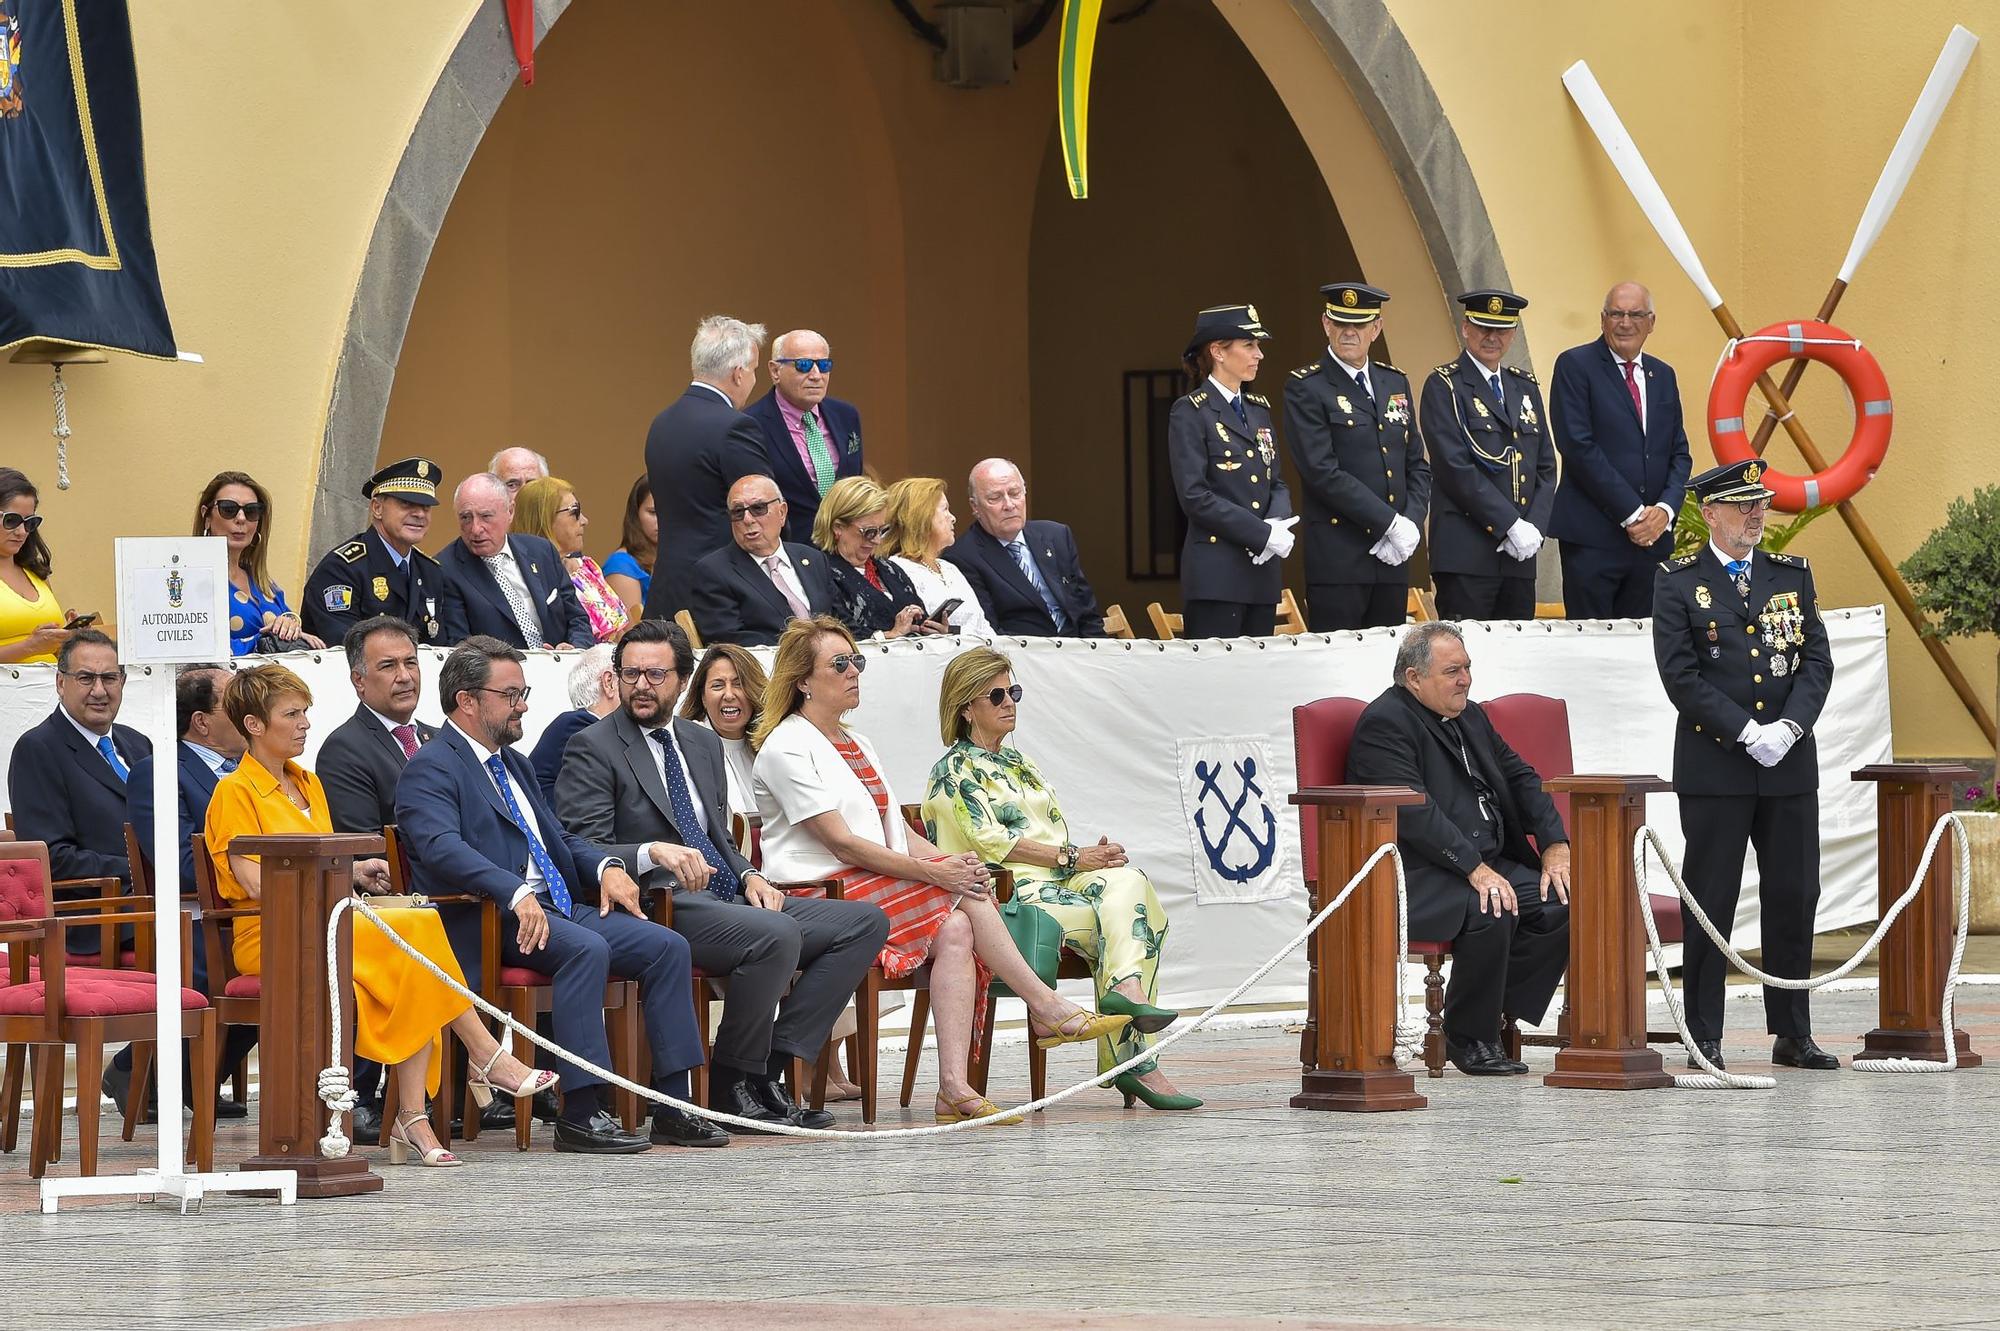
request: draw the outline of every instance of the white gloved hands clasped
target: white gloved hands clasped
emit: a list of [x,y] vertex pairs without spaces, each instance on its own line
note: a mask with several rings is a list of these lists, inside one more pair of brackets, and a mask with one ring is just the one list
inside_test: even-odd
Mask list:
[[1539,530],[1525,520],[1517,519],[1507,531],[1498,549],[1504,552],[1517,561],[1532,559],[1542,546],[1544,539]]
[[1297,516],[1265,520],[1269,533],[1265,547],[1260,554],[1252,558],[1253,565],[1259,565],[1273,558],[1281,560],[1289,555],[1294,547],[1296,538],[1291,529],[1300,521]]
[[1768,723],[1750,723],[1756,730],[1745,739],[1748,754],[1763,767],[1775,767],[1798,741],[1799,734],[1791,725],[1783,721]]
[[1392,567],[1403,564],[1414,554],[1420,539],[1420,532],[1415,523],[1405,515],[1397,514],[1382,537],[1368,550],[1371,556]]

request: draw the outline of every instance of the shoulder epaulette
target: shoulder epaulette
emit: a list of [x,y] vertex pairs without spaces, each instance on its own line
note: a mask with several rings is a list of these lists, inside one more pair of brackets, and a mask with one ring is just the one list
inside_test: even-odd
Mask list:
[[1801,568],[1809,567],[1806,556],[1785,553],[1773,552],[1767,552],[1767,556],[1772,562],[1782,565]]
[[1246,400],[1265,408],[1268,410],[1270,405],[1268,399],[1258,394],[1245,392],[1242,395]]
[[1292,378],[1303,379],[1310,377],[1320,369],[1319,363],[1315,363],[1293,369],[1289,373]]
[[1434,368],[1433,372],[1442,378],[1450,379],[1458,362],[1455,360],[1438,366]]
[[1660,566],[1665,571],[1671,572],[1689,567],[1698,562],[1699,558],[1699,552],[1663,561]]
[[1407,375],[1400,368],[1385,362],[1376,362],[1377,366],[1382,369],[1403,376],[1407,379]]
[[365,558],[367,551],[366,542],[357,539],[338,547],[334,553],[343,561],[347,563],[353,563],[358,562]]
[[428,554],[420,549],[413,549],[410,556],[414,559],[419,559],[436,567],[439,563],[436,557]]
[[1531,382],[1537,382],[1535,376],[1531,371],[1519,368],[1511,365],[1503,366],[1510,373]]
[[1187,396],[1192,405],[1199,407],[1203,404],[1208,396],[1208,390],[1202,389]]

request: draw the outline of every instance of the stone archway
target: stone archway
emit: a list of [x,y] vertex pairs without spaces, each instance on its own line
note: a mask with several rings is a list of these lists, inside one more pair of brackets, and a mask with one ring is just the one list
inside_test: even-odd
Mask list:
[[[502,0],[485,0],[468,25],[420,114],[378,215],[350,311],[329,401],[313,495],[310,549],[324,550],[367,524],[359,487],[373,470],[405,333],[439,231],[468,164],[518,75]],[[1347,87],[1376,135],[1419,228],[1432,265],[1447,290],[1475,275],[1504,282],[1498,242],[1468,162],[1422,67],[1383,0],[1293,0],[1293,7]],[[536,0],[536,46],[568,9],[570,0]]]

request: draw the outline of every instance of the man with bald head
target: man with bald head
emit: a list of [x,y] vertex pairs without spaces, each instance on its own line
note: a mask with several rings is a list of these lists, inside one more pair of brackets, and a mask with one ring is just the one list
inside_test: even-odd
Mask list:
[[774,645],[790,620],[831,613],[835,591],[825,555],[811,545],[786,541],[787,505],[771,476],[744,475],[731,486],[725,502],[732,544],[697,560],[690,576],[689,607],[704,643],[728,642],[750,646]]
[[1029,519],[1025,479],[1016,465],[1005,458],[989,458],[974,466],[969,479],[969,503],[975,523],[943,554],[967,576],[993,629],[1003,635],[1105,637],[1102,611],[1081,566],[1074,532],[1061,522]]
[[1549,531],[1560,543],[1565,610],[1568,618],[1645,618],[1652,613],[1654,569],[1673,553],[1673,531],[1691,470],[1691,457],[1674,370],[1656,357],[1641,353],[1656,323],[1651,293],[1637,282],[1621,282],[1608,292],[1601,311],[1601,338],[1564,352],[1556,360],[1549,398],[1555,441],[1563,464]]
[[499,450],[489,462],[488,471],[498,476],[511,494],[517,494],[527,482],[552,475],[545,455],[521,446],[514,446]]
[[853,405],[829,396],[833,359],[828,341],[814,330],[800,329],[784,333],[774,341],[768,366],[774,388],[746,410],[762,432],[769,476],[776,481],[789,510],[783,536],[787,541],[809,543],[820,499],[837,479],[863,473],[863,451],[860,415]]

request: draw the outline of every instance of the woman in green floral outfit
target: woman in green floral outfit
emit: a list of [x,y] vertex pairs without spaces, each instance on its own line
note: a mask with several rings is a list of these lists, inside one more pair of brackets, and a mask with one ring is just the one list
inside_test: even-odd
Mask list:
[[[944,853],[973,853],[1013,872],[1016,897],[1052,915],[1065,930],[1064,946],[1092,964],[1100,1012],[1133,1018],[1119,1033],[1099,1041],[1100,1072],[1138,1055],[1178,1014],[1155,1005],[1159,959],[1168,928],[1165,914],[1145,873],[1129,866],[1123,847],[1102,838],[1094,845],[1074,845],[1054,794],[1032,761],[1004,742],[1015,729],[1022,688],[1013,682],[1009,658],[995,650],[979,646],[955,656],[944,673],[940,701],[941,736],[950,747],[931,771],[923,807],[927,836]],[[1136,1098],[1157,1109],[1194,1109],[1203,1102],[1180,1093],[1150,1061],[1112,1081],[1129,1108]]]

